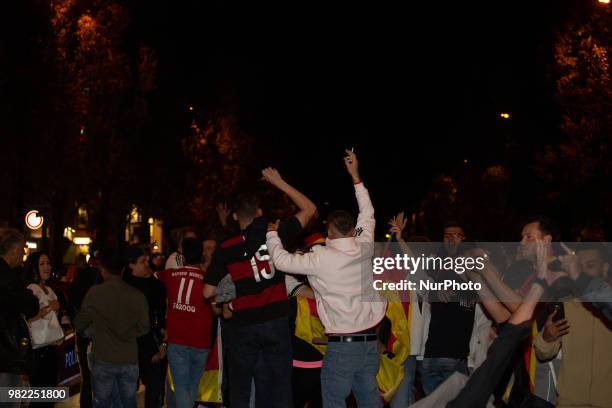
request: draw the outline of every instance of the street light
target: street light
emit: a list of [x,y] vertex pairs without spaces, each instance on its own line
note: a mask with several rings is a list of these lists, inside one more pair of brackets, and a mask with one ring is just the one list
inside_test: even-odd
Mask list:
[[506,112],[502,112],[501,114],[500,112],[500,118],[505,119],[505,120],[510,119],[510,114]]
[[605,4],[609,4],[610,2],[610,0],[598,0],[599,3]]

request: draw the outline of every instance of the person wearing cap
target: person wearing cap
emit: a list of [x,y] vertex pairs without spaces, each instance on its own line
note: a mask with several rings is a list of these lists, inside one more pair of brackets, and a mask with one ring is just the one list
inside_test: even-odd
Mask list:
[[376,379],[380,361],[377,345],[376,328],[385,315],[386,303],[373,289],[372,261],[375,223],[374,210],[368,193],[359,176],[357,158],[353,151],[346,150],[345,165],[353,180],[359,213],[356,224],[352,215],[342,210],[332,212],[328,218],[328,224],[326,246],[314,246],[312,252],[301,254],[291,254],[284,249],[276,231],[278,224],[268,224],[267,246],[275,267],[290,273],[307,275],[315,295],[318,314],[328,336],[328,345],[323,362],[321,377],[323,406],[327,408],[345,408],[345,399],[352,390],[360,408],[381,408],[382,404]]

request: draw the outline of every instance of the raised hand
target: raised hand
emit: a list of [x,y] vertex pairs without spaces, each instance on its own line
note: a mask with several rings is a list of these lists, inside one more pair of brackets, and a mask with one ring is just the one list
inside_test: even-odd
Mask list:
[[275,221],[277,222],[270,222],[268,223],[268,227],[267,231],[269,232],[278,231],[279,223],[280,225],[280,220]]
[[279,187],[279,186],[283,181],[283,180],[280,174],[276,169],[271,167],[267,167],[262,170],[262,180],[266,181],[275,186],[275,187]]
[[230,212],[228,208],[226,203],[218,203],[216,207],[217,215],[218,213],[219,221],[224,228],[227,224],[228,217]]
[[359,174],[358,167],[358,161],[357,157],[353,151],[349,149],[345,150],[346,154],[344,160],[346,168],[348,172],[352,178],[354,183],[357,183],[361,181]]
[[407,224],[407,220],[404,216],[404,212],[403,211],[391,218],[391,219],[388,223],[390,226],[390,233],[393,234],[397,241],[399,242],[403,241],[402,233],[405,228]]
[[578,257],[573,250],[572,250],[563,243],[561,243],[561,246],[567,254],[559,257],[563,270],[568,273],[569,277],[574,280],[578,278],[581,272],[581,266]]

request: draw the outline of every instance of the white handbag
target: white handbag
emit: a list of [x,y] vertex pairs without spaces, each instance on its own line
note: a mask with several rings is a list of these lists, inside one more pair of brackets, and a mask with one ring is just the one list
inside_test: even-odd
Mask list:
[[[28,322],[32,343],[34,349],[55,343],[64,338],[64,333],[55,312],[51,311],[39,319]],[[34,293],[41,301],[41,308],[46,306],[52,300],[57,300],[57,298],[51,289],[49,288],[49,294],[45,294],[37,284],[37,289]]]

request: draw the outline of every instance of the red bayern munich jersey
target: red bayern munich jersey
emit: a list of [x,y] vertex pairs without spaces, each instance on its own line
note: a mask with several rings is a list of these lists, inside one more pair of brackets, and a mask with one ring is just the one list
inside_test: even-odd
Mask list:
[[159,278],[166,288],[168,302],[167,309],[166,328],[168,335],[168,343],[203,349],[210,349],[212,342],[211,338],[213,317],[212,308],[203,295],[204,275],[201,269],[187,266],[177,269],[171,269],[165,270],[159,274]]

